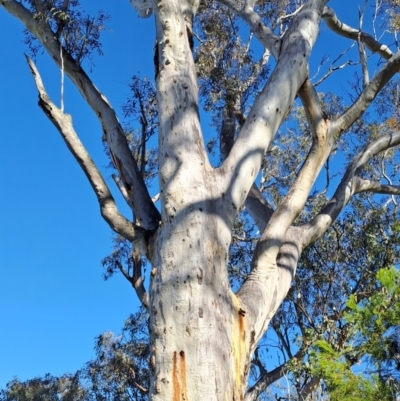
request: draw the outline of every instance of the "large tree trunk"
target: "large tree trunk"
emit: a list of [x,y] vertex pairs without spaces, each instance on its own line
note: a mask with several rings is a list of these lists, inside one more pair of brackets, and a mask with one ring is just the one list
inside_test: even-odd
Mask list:
[[245,313],[241,308],[237,298],[231,291],[226,271],[226,264],[230,239],[230,231],[223,221],[215,215],[212,202],[193,202],[193,207],[178,212],[171,222],[164,223],[157,236],[156,243],[157,252],[152,273],[150,304],[150,320],[152,352],[153,380],[151,392],[154,400],[241,400],[247,383],[247,375],[249,364],[249,348],[250,334],[246,331]]

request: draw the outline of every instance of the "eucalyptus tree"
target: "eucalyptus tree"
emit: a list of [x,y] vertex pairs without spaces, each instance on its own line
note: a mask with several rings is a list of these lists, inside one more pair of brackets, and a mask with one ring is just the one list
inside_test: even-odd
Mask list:
[[[400,66],[400,56],[395,41],[380,42],[377,35],[362,30],[364,11],[360,8],[360,27],[351,27],[340,21],[327,0],[289,1],[230,1],[130,0],[140,17],[154,16],[156,35],[155,70],[156,90],[135,79],[133,87],[134,99],[125,110],[140,115],[140,131],[126,132],[109,102],[86,74],[84,67],[96,51],[101,51],[100,32],[107,16],[102,13],[93,18],[83,13],[78,0],[0,0],[0,7],[22,22],[26,29],[26,43],[34,53],[41,45],[78,89],[101,123],[104,143],[115,172],[114,178],[133,214],[129,219],[120,213],[104,178],[79,140],[70,117],[50,100],[34,62],[27,58],[39,93],[39,105],[56,127],[88,179],[99,202],[101,215],[118,236],[115,253],[105,260],[109,275],[118,268],[131,283],[149,315],[150,349],[150,385],[146,390],[152,400],[252,400],[262,395],[268,384],[285,374],[286,364],[267,372],[259,359],[259,348],[271,323],[282,344],[287,343],[284,309],[276,313],[290,291],[288,301],[306,296],[307,307],[294,301],[303,345],[307,346],[310,334],[304,327],[310,325],[322,336],[330,326],[317,320],[335,315],[334,302],[343,302],[342,296],[359,290],[360,272],[349,272],[349,282],[340,281],[341,262],[332,252],[342,228],[355,231],[360,220],[371,229],[374,215],[387,217],[388,226],[375,226],[376,242],[366,240],[363,245],[391,244],[396,252],[397,243],[391,240],[391,224],[398,218],[395,197],[400,190],[393,182],[400,139],[395,76]],[[332,31],[332,38],[342,36],[357,44],[357,61],[346,60],[345,65],[357,64],[358,76],[349,86],[350,100],[342,104],[334,94],[317,93],[318,85],[343,66],[333,63],[319,81],[310,78],[310,59],[322,23]],[[350,159],[346,170],[336,172],[335,191],[315,193],[319,175],[328,176],[327,185],[331,190],[329,160],[340,152]],[[371,32],[378,19],[396,29],[395,2],[376,2]],[[311,370],[296,383],[299,398],[304,400],[321,380],[317,372]],[[211,114],[217,137],[205,143],[200,121],[200,105]],[[374,101],[383,111],[374,121],[366,119],[365,112]],[[146,184],[157,175],[160,195],[152,200]],[[151,265],[150,284],[144,287],[142,258]],[[307,276],[314,268],[313,282],[322,291],[305,291]],[[327,291],[331,297],[322,309],[314,308],[319,296]],[[351,202],[359,212],[338,220],[342,211]],[[146,148],[151,135],[158,135],[158,151]],[[213,165],[207,151],[215,152],[215,144],[219,144],[219,161]],[[312,244],[324,237],[325,251],[320,253]],[[255,39],[265,50],[259,54],[252,50]],[[309,320],[310,307],[317,309],[315,322]],[[358,268],[362,271],[370,260],[360,258]],[[295,113],[302,117],[293,126],[289,117]],[[372,194],[387,194],[389,198],[372,198]],[[354,263],[356,248],[353,255],[343,255]],[[286,355],[293,357],[290,347],[285,348]],[[374,61],[379,67],[371,76]],[[363,275],[362,289],[369,284]],[[279,332],[280,315],[284,332]],[[300,345],[299,360],[305,355]],[[351,249],[350,239],[343,243]],[[397,254],[389,260],[397,262]]]

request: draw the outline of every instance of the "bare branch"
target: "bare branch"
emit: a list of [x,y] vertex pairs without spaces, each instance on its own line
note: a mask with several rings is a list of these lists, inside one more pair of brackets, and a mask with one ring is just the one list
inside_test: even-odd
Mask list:
[[264,25],[264,24],[259,16],[253,9],[255,1],[247,2],[245,7],[241,8],[239,2],[232,0],[218,0],[218,2],[228,7],[236,13],[249,27],[260,41],[271,53],[276,60],[278,59],[281,45],[281,40],[278,36],[273,33],[271,29]]
[[315,376],[311,378],[311,380],[307,383],[306,383],[299,393],[299,398],[298,396],[299,401],[306,401],[307,398],[309,394],[311,394],[317,387],[320,384],[321,378]]
[[362,179],[358,177],[354,177],[355,183],[357,188],[356,193],[368,192],[391,195],[400,195],[400,186],[394,185],[386,185],[376,181]]
[[391,194],[400,194],[400,186],[386,185],[371,181],[359,178],[356,175],[361,168],[366,163],[373,157],[381,152],[400,144],[400,131],[392,134],[388,134],[383,136],[364,148],[353,160],[347,169],[343,178],[333,197],[315,218],[309,223],[303,226],[303,237],[302,242],[305,247],[314,242],[323,235],[350,200],[353,195],[357,193],[369,191],[374,193]]
[[112,174],[112,177],[114,181],[128,205],[132,208],[132,206],[131,202],[129,198],[129,195],[127,191],[119,177],[115,174]]
[[284,36],[281,54],[276,66],[266,85],[259,95],[242,128],[228,157],[219,170],[226,178],[226,201],[227,207],[240,208],[246,199],[249,191],[259,171],[263,157],[279,126],[286,116],[294,100],[298,90],[304,82],[308,74],[308,58],[317,36],[321,13],[325,0],[314,0],[307,3],[294,18],[294,22]]
[[[388,149],[384,154],[382,158],[381,165],[382,174],[383,176],[387,181],[390,185],[393,185],[391,180],[387,174],[386,175],[385,163],[384,163],[386,155],[387,155]],[[395,200],[393,195],[392,194],[392,199],[393,203],[397,206],[397,204],[396,200]]]
[[365,50],[364,45],[362,42],[360,37],[359,36],[358,43],[358,48],[360,56],[360,60],[362,68],[363,82],[363,86],[364,88],[368,85],[369,81],[369,75],[367,62],[367,58]]
[[359,9],[359,32],[357,40],[358,42],[358,47],[360,56],[360,60],[362,68],[363,78],[363,88],[364,88],[368,85],[369,81],[369,75],[367,62],[367,58],[365,50],[364,44],[361,39],[361,35],[363,19],[367,3],[365,0],[363,10]]
[[325,6],[322,16],[328,27],[336,33],[341,36],[357,41],[359,38],[373,53],[377,53],[385,59],[389,59],[393,54],[387,45],[382,44],[375,39],[368,33],[362,32],[347,25],[341,22],[337,17],[334,11],[330,7]]
[[[114,111],[103,94],[95,86],[82,68],[64,49],[64,70],[93,110],[100,121],[108,143],[112,159],[128,192],[134,207],[134,213],[141,225],[148,230],[156,230],[159,224],[160,214],[152,202],[143,179],[127,143],[125,135]],[[19,2],[14,0],[1,0],[0,6],[4,7],[7,11],[21,21],[25,26],[43,45],[57,65],[61,68],[60,50],[61,46],[45,19],[37,18]]]
[[261,234],[264,231],[267,225],[274,211],[274,210],[266,200],[262,194],[257,186],[253,184],[250,190],[247,198],[245,202],[245,206]]
[[265,260],[266,250],[272,247],[276,248],[273,254],[268,253],[268,258],[276,258],[287,231],[290,226],[303,208],[307,200],[308,195],[320,171],[327,159],[331,151],[333,144],[333,138],[330,132],[330,126],[329,121],[324,117],[317,94],[309,80],[307,79],[299,91],[299,95],[305,108],[307,117],[313,134],[313,142],[310,151],[289,191],[272,216],[256,247],[254,261],[254,268],[264,270],[263,265],[268,266],[269,263]]
[[366,87],[355,102],[340,116],[336,120],[332,122],[338,135],[339,135],[348,129],[365,111],[375,98],[380,91],[393,76],[393,75],[399,71],[400,65],[400,51],[391,57],[389,61],[384,66],[374,77]]
[[223,118],[221,130],[220,135],[220,150],[221,158],[224,159],[228,156],[230,151],[232,148],[234,142],[235,128],[235,115],[233,110],[227,106],[223,112]]
[[39,93],[39,105],[50,120],[56,127],[60,133],[70,151],[81,167],[89,181],[97,197],[100,206],[101,214],[106,221],[114,231],[130,241],[136,240],[149,234],[145,229],[134,225],[127,219],[119,213],[114,200],[108,187],[101,174],[77,136],[72,124],[72,119],[70,115],[65,114],[59,109],[55,105],[50,99],[45,89],[38,71],[32,60],[27,57],[28,63],[35,81],[36,86]]
[[145,289],[141,270],[142,262],[140,251],[136,247],[132,251],[132,257],[134,269],[132,277],[123,267],[121,263],[117,260],[115,260],[115,263],[127,281],[129,281],[135,290],[136,293],[143,306],[147,309],[149,304],[149,296]]
[[132,252],[132,256],[134,264],[134,273],[132,279],[133,279],[132,284],[134,288],[139,299],[145,308],[148,308],[149,302],[149,296],[145,289],[144,285],[144,281],[142,275],[141,266],[142,268],[142,260],[140,252],[136,247]]
[[320,125],[323,124],[326,119],[322,110],[318,95],[310,81],[307,78],[306,80],[300,89],[298,93],[301,100],[303,104],[307,119],[311,129],[314,138],[317,137],[317,133],[322,127],[320,129]]
[[[354,44],[355,43],[353,43],[333,60],[328,70],[317,82],[313,83],[314,87],[316,87],[319,85],[326,79],[335,71],[340,70],[344,68],[348,65],[352,66],[357,64],[359,63],[348,60],[341,64],[342,65],[335,66],[333,65],[337,62],[346,54],[353,48]],[[323,59],[319,67],[317,73],[313,76],[315,77],[310,78],[311,82],[317,76],[321,67],[324,63],[326,59]]]
[[263,372],[260,377],[254,385],[247,390],[244,400],[247,401],[256,401],[260,395],[266,388],[279,379],[284,376],[286,372],[290,371],[290,367],[294,360],[301,361],[307,350],[309,346],[302,346],[293,358],[285,363],[269,372]]
[[[245,202],[245,206],[252,218],[261,233],[263,232],[273,212],[272,208],[265,199],[256,185],[254,183],[250,190],[247,198]],[[235,112],[226,108],[223,115],[223,121],[220,136],[220,152],[223,159],[227,157],[234,143],[235,125],[235,117],[238,118],[235,114]]]

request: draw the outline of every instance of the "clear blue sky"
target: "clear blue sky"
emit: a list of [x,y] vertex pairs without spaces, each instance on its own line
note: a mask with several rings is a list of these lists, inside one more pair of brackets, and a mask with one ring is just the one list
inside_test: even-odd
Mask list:
[[[120,275],[104,283],[100,261],[111,249],[111,231],[100,216],[97,201],[83,174],[65,146],[56,130],[37,106],[37,93],[24,57],[22,25],[0,8],[0,29],[3,39],[0,49],[0,190],[0,384],[2,388],[14,375],[24,380],[49,372],[56,375],[77,370],[93,356],[94,337],[106,330],[118,332],[124,321],[137,305],[135,295],[129,284]],[[121,106],[129,93],[127,85],[131,76],[140,70],[143,75],[152,75],[154,37],[152,20],[139,20],[127,0],[114,1],[98,0],[81,2],[96,8],[102,8],[111,14],[110,31],[104,34],[104,57],[95,59],[96,67],[90,76],[96,85],[106,96],[120,115]],[[101,144],[101,130],[97,120],[73,87],[67,83],[65,97],[65,111],[72,114],[76,130],[100,168],[107,164]],[[56,104],[59,97],[59,72],[47,55],[38,58],[37,65],[47,88]],[[354,23],[357,19],[356,5],[360,1],[344,2],[337,0],[332,5],[340,4],[338,12],[343,20]],[[329,53],[332,49],[329,42],[319,42],[317,54]],[[120,207],[129,217],[129,212],[120,200]],[[110,183],[116,195],[115,187]]]

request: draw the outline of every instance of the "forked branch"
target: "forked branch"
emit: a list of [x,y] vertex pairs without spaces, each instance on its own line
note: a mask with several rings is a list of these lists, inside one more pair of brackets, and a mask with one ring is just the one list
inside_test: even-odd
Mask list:
[[333,10],[329,7],[325,6],[322,16],[328,27],[333,31],[341,36],[357,41],[359,40],[367,46],[373,53],[377,53],[385,59],[389,59],[393,54],[389,47],[383,44],[378,41],[372,36],[366,32],[362,32],[347,25],[340,21]]
[[67,146],[87,177],[95,193],[99,203],[102,216],[114,231],[130,241],[138,240],[138,238],[147,236],[148,232],[141,227],[135,226],[119,212],[111,193],[106,183],[98,169],[79,139],[73,127],[71,116],[62,112],[50,99],[46,91],[38,71],[32,60],[27,57],[28,63],[35,81],[36,86],[39,93],[39,105],[49,119],[57,128],[64,140]]
[[[131,200],[136,218],[146,230],[156,230],[159,224],[160,214],[151,199],[139,170],[130,150],[123,130],[114,111],[103,94],[97,89],[80,65],[67,51],[63,48],[63,63],[64,71],[75,85],[101,122],[103,130],[109,146],[113,162],[118,171]],[[18,1],[14,0],[1,0],[0,5],[22,22],[25,26],[42,44],[56,64],[61,68],[61,44],[45,19],[38,18]]]
[[361,168],[373,157],[386,150],[394,147],[400,145],[400,131],[395,133],[385,135],[373,142],[362,150],[353,160],[347,169],[343,178],[333,197],[315,218],[309,223],[303,226],[303,236],[302,241],[304,248],[314,242],[322,236],[335,220],[343,209],[348,203],[353,195],[362,192],[370,192],[375,193],[400,195],[400,186],[392,185],[385,185],[378,182],[360,178],[357,175]]
[[123,275],[131,284],[135,290],[136,293],[143,306],[147,309],[149,305],[149,296],[144,287],[144,282],[141,269],[142,263],[141,255],[138,249],[134,248],[132,251],[133,271],[133,275],[130,275],[124,268],[121,263],[117,259],[115,262],[117,266]]
[[333,144],[333,137],[331,134],[329,121],[324,116],[322,110],[316,91],[308,79],[307,79],[299,90],[299,94],[304,106],[307,118],[313,134],[313,142],[310,151],[289,191],[272,216],[256,247],[254,263],[257,268],[263,269],[263,265],[269,265],[265,260],[266,250],[273,246],[275,250],[273,255],[268,251],[268,259],[275,259],[286,236],[287,231],[306,203],[308,195],[320,171],[327,159],[331,151]]
[[278,36],[274,34],[272,30],[265,25],[258,14],[253,9],[255,1],[247,1],[246,6],[242,8],[239,2],[232,0],[218,0],[218,2],[228,7],[233,11],[240,17],[241,17],[255,35],[260,41],[271,53],[276,60],[278,59],[281,45],[281,40]]
[[334,121],[332,123],[337,134],[339,136],[344,132],[359,118],[360,118],[381,90],[387,83],[400,69],[400,51],[391,57],[389,61],[384,66],[365,87],[364,89],[356,101],[341,115]]

